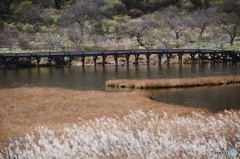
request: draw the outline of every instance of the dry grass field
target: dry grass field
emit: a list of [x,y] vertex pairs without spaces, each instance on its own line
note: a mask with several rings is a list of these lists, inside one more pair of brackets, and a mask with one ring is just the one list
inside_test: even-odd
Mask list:
[[173,106],[157,102],[149,99],[147,94],[131,93],[124,92],[118,93],[94,91],[82,91],[58,88],[44,88],[38,87],[36,88],[24,88],[4,89],[0,89],[0,137],[0,146],[7,137],[21,136],[34,130],[35,126],[46,126],[52,128],[57,128],[80,123],[77,118],[88,119],[92,119],[104,116],[111,117],[117,115],[121,117],[129,113],[129,111],[135,111],[141,109],[147,111],[153,109],[161,115],[163,111],[167,113],[177,113],[180,115],[188,114],[196,109],[189,108],[178,106]]
[[151,79],[133,80],[124,79],[112,80],[106,81],[106,86],[109,87],[129,88],[138,89],[146,89],[151,88],[149,89],[160,88],[166,88],[185,87],[193,87],[206,86],[223,85],[240,83],[240,76],[238,75],[232,75],[230,76],[218,76],[206,77],[186,78],[163,79],[149,80]]
[[[137,92],[111,92],[89,91],[82,91],[58,88],[50,88],[38,87],[26,88],[0,89],[0,159],[7,158],[94,158],[194,158],[219,158],[219,153],[231,150],[240,149],[238,143],[240,140],[240,112],[237,110],[222,112],[213,114],[205,110],[161,103],[151,100],[148,94]],[[229,158],[227,154],[221,158]]]

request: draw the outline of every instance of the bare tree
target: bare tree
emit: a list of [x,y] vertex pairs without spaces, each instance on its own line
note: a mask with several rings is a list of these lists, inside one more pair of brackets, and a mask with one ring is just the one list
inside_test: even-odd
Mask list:
[[190,23],[190,26],[192,26],[196,28],[200,29],[199,36],[199,38],[201,38],[203,34],[203,33],[209,25],[213,22],[214,18],[213,19],[215,11],[214,9],[205,9],[203,10],[199,9],[197,10],[191,14],[192,23]]
[[44,37],[43,41],[44,45],[46,45],[50,47],[50,49],[51,47],[53,51],[54,50],[60,47],[61,45],[61,39],[59,35],[57,34],[46,34]]
[[30,5],[26,5],[22,10],[19,15],[19,20],[22,22],[30,24],[38,24],[42,22],[43,18],[42,19],[41,14],[43,11],[40,5],[38,4],[32,4]]
[[236,37],[239,32],[240,24],[240,4],[234,1],[230,1],[232,0],[228,1],[221,6],[218,13],[218,17],[223,31],[229,36],[229,41],[230,45],[234,45],[234,41]]
[[7,31],[4,31],[0,32],[0,47],[6,47],[10,49],[10,51],[13,47],[16,41],[16,39],[12,36],[11,32]]
[[94,21],[95,20],[100,20],[103,14],[103,11],[101,6],[99,6],[97,2],[89,2],[81,1],[77,3],[73,5],[72,5],[63,12],[62,20],[61,21],[65,24],[72,24],[77,23],[79,26],[80,31],[82,36],[84,35],[84,31],[86,23],[88,22],[90,23]]
[[175,33],[175,38],[177,41],[180,37],[180,33],[185,31],[186,30],[188,26],[186,24],[189,20],[185,17],[184,12],[179,11],[177,8],[172,7],[167,9],[166,9],[162,11],[157,13],[158,19],[163,19],[164,22],[169,28],[171,30]]
[[12,49],[14,46],[16,42],[19,37],[20,33],[16,27],[12,26],[3,25],[1,29],[0,30],[0,47],[6,47],[10,49]]
[[80,47],[84,39],[84,37],[80,31],[78,26],[74,25],[72,26],[71,26],[67,29],[66,34],[66,35],[70,41],[74,43],[76,45],[74,46]]

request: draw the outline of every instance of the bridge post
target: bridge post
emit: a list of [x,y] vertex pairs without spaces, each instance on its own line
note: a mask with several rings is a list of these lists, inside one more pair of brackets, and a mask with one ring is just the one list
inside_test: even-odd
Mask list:
[[15,56],[14,60],[15,66],[16,69],[18,66],[18,60],[19,60],[16,54]]
[[125,54],[127,63],[127,66],[129,66],[129,60],[130,54]]
[[52,69],[52,58],[51,53],[48,58],[49,64],[50,62],[50,66]]
[[27,57],[27,61],[29,69],[31,68],[31,56],[29,57]]
[[68,63],[69,69],[71,66],[71,65],[73,58],[70,54],[69,57]]
[[82,67],[85,67],[85,54],[83,53],[81,57],[82,65]]
[[147,63],[148,66],[150,62],[150,55],[149,50],[146,55]]
[[95,68],[96,66],[96,64],[97,56],[93,56],[94,66]]
[[227,62],[227,56],[226,51],[225,53],[221,53],[221,59],[224,63]]
[[115,52],[114,57],[115,62],[115,66],[118,66],[118,56],[117,52]]
[[199,53],[199,57],[201,58],[201,63],[205,62],[204,61],[205,54],[203,53]]
[[160,53],[158,53],[158,64],[161,65],[162,59],[162,54]]
[[172,54],[170,52],[169,54],[167,50],[166,56],[167,54],[167,65],[171,64],[170,63],[170,59]]
[[191,61],[193,64],[195,61],[195,53],[190,53]]
[[202,63],[203,63],[204,54],[200,51],[202,50],[198,50],[197,55],[198,53],[198,62],[200,58]]
[[239,61],[239,57],[238,54],[237,54],[233,51],[231,51],[232,57],[232,62],[238,62]]
[[7,60],[5,56],[3,54],[2,59],[3,70],[4,69],[6,69],[6,64]]
[[179,64],[182,64],[182,55],[184,54],[180,53],[178,55],[179,60]]
[[134,50],[135,55],[134,53],[135,57],[135,65],[138,65],[139,55],[140,54],[137,54]]
[[39,64],[41,60],[41,59],[42,58],[37,56],[37,67],[39,68],[40,67]]
[[215,54],[214,53],[210,53],[209,56],[210,56],[212,61],[215,62]]
[[64,63],[64,57],[62,57],[60,58],[61,62],[61,66],[63,69]]
[[102,63],[103,67],[105,67],[105,63],[107,55],[106,56],[103,52],[102,54]]

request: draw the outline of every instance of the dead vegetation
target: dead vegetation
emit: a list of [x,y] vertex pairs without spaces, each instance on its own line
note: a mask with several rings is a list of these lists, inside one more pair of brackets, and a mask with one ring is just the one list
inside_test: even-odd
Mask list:
[[80,118],[85,120],[98,118],[103,116],[110,117],[114,117],[114,115],[122,117],[130,112],[128,111],[135,111],[141,109],[144,111],[153,110],[157,113],[161,114],[165,112],[169,114],[177,113],[181,116],[191,114],[192,111],[200,111],[200,109],[188,108],[179,106],[175,106],[157,102],[150,99],[147,94],[143,94],[136,92],[128,93],[130,92],[122,92],[118,93],[94,91],[82,91],[56,88],[33,87],[35,88],[24,88],[0,89],[0,147],[5,143],[8,138],[20,137],[35,130],[35,126],[45,126],[53,129],[57,129],[74,124],[84,124],[78,120]]
[[148,89],[167,88],[187,87],[188,87],[211,86],[233,84],[240,83],[240,76],[238,75],[232,75],[230,76],[218,76],[206,77],[186,78],[165,79],[159,79],[151,80],[147,79],[139,80],[125,80],[127,79],[112,80],[106,81],[106,86],[109,87],[125,88],[140,89]]

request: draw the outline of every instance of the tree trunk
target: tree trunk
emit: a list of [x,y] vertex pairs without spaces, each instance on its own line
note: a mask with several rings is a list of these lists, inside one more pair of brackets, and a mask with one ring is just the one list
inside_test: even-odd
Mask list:
[[234,44],[234,42],[235,36],[234,36],[230,38],[230,45],[233,46]]

